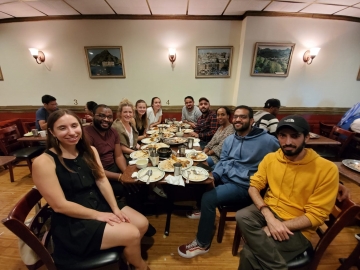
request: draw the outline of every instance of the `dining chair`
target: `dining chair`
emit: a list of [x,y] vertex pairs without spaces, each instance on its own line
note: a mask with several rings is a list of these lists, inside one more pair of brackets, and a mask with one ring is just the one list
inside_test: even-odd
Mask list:
[[[288,263],[288,269],[299,269],[316,270],[323,255],[331,243],[344,227],[350,226],[356,222],[356,217],[360,212],[360,205],[358,205],[349,199],[346,199],[341,202],[337,200],[335,205],[327,220],[325,222],[327,228],[324,231],[323,227],[319,227],[316,231],[319,237],[319,240],[314,250],[312,247],[308,248],[305,252],[299,255]],[[341,265],[337,270],[344,270],[349,268],[358,262],[360,254],[360,241],[357,241],[357,244],[347,259],[341,259]],[[237,255],[242,235],[240,229],[236,226],[232,250],[233,257]]]
[[33,251],[36,254],[31,258],[32,264],[27,264],[24,262],[27,268],[31,270],[37,269],[44,265],[49,270],[59,270],[63,269],[69,270],[108,269],[127,269],[120,258],[121,249],[117,248],[104,250],[74,265],[60,266],[55,264],[51,254],[51,250],[48,249],[51,241],[51,233],[49,220],[53,211],[49,205],[45,204],[32,218],[29,225],[26,225],[26,220],[29,214],[42,198],[42,196],[36,188],[32,188],[26,195],[18,201],[6,218],[2,220],[3,225],[16,235],[21,240],[27,245],[28,254]]
[[330,133],[329,138],[337,141],[341,143],[340,145],[325,145],[324,147],[318,148],[317,147],[316,151],[321,157],[334,161],[339,161],[344,156],[346,148],[352,139],[354,137],[355,133],[341,128],[334,125]]
[[[44,146],[38,146],[24,147],[21,142],[18,142],[17,139],[21,137],[18,129],[16,125],[13,125],[5,128],[0,128],[0,149],[5,156],[15,156],[16,158],[12,163],[12,165],[17,166],[28,166],[30,170],[30,174],[32,171],[32,159],[42,154],[44,150]],[[10,174],[10,181],[14,183],[13,170],[12,166],[9,166]],[[23,161],[24,159],[27,163],[26,165],[22,164],[18,164],[18,162]]]
[[319,123],[320,135],[324,136],[325,137],[329,137],[330,134],[334,125],[332,125],[326,124],[320,121]]
[[32,129],[36,129],[36,126],[35,121],[30,121],[32,122],[22,122],[23,127],[24,131],[24,133],[32,132],[31,131]]

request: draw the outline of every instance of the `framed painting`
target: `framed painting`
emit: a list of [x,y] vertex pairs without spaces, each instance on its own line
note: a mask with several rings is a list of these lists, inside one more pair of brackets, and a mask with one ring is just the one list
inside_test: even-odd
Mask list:
[[231,65],[233,46],[196,46],[196,57],[195,78],[230,78],[231,72]]
[[283,77],[287,77],[289,73],[291,61],[295,45],[294,43],[263,43],[257,42],[255,46],[253,61],[251,71],[251,76],[262,76]]
[[125,68],[124,63],[123,50],[121,46],[90,46],[84,47],[85,51],[88,69],[90,78],[125,78]]
[[4,80],[3,75],[1,70],[1,66],[0,69],[0,81],[3,81]]
[[[357,77],[357,80],[360,81],[360,67],[359,70]],[[1,74],[1,69],[0,71],[0,76]]]

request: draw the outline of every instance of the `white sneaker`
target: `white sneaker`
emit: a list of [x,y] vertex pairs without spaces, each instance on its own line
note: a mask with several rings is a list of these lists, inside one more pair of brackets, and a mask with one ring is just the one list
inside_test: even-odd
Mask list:
[[186,215],[189,219],[200,219],[201,215],[201,211],[197,209],[193,209],[195,210],[189,211],[187,212]]
[[154,192],[158,195],[164,198],[167,198],[167,195],[162,188],[160,188],[157,186],[156,185],[153,189]]
[[360,233],[356,234],[355,233],[355,238],[360,241]]
[[194,241],[188,244],[182,245],[178,247],[178,253],[181,257],[188,258],[192,258],[198,255],[204,254],[208,252],[210,247],[210,246],[206,248],[203,248],[199,246],[196,240],[194,240]]

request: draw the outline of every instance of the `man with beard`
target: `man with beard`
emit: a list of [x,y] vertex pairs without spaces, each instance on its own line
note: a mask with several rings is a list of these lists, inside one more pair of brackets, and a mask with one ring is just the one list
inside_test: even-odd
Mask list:
[[[96,148],[99,154],[101,162],[104,168],[105,174],[108,179],[116,197],[121,197],[125,196],[129,206],[141,213],[143,213],[143,194],[138,193],[139,190],[134,186],[128,186],[129,193],[125,190],[121,180],[122,174],[125,170],[127,166],[126,161],[121,149],[119,136],[117,131],[111,127],[113,122],[113,112],[106,104],[98,104],[93,110],[94,117],[93,118],[93,125],[86,126],[84,129],[85,133],[90,144]],[[144,236],[153,236],[156,232],[155,228],[150,223],[148,229]]]
[[249,177],[257,171],[258,165],[265,155],[271,152],[276,151],[279,147],[278,141],[274,136],[270,135],[264,130],[256,127],[252,127],[253,121],[253,109],[247,106],[242,105],[235,108],[233,119],[233,125],[236,132],[226,138],[223,144],[220,160],[216,165],[213,174],[215,184],[215,188],[203,194],[201,202],[201,214],[196,239],[190,243],[179,246],[178,251],[179,255],[185,258],[190,258],[208,252],[211,244],[213,230],[216,214],[216,207],[219,205],[235,205],[241,208],[250,205],[251,200],[248,194],[249,182]]
[[199,100],[199,108],[202,114],[197,120],[196,127],[194,128],[194,132],[190,133],[190,136],[201,139],[199,143],[201,148],[203,149],[212,138],[219,126],[217,122],[217,117],[216,113],[210,110],[210,103],[208,99],[202,96]]
[[[237,211],[236,218],[238,225],[246,242],[241,252],[239,269],[288,269],[286,264],[311,246],[310,240],[317,227],[323,224],[333,208],[339,187],[339,174],[335,164],[321,157],[311,149],[305,148],[305,144],[309,139],[310,128],[306,120],[300,116],[291,115],[282,119],[279,123],[276,131],[281,149],[273,153],[268,154],[259,165],[258,170],[250,179],[249,194],[254,204]],[[260,190],[264,189],[268,185],[264,199],[260,194]]]
[[36,119],[35,123],[36,129],[41,130],[47,130],[47,120],[50,114],[54,111],[58,110],[57,105],[56,98],[50,95],[43,95],[42,98],[43,107],[39,108],[36,112]]
[[197,120],[202,114],[200,110],[197,106],[194,106],[194,100],[192,96],[188,96],[184,98],[185,104],[185,105],[182,109],[182,119],[181,117],[182,122],[189,124],[192,128],[195,128],[197,121]]

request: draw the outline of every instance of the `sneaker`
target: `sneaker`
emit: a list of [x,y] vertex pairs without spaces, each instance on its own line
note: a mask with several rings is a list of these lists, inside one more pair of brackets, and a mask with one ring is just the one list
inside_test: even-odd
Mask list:
[[188,211],[186,214],[186,216],[190,219],[200,219],[201,215],[201,211],[199,209],[195,209],[191,211]]
[[355,238],[360,241],[360,233],[356,234],[355,233]]
[[162,188],[161,186],[160,188],[157,186],[156,185],[153,189],[154,192],[158,195],[164,198],[167,198],[167,195]]
[[209,245],[207,248],[203,248],[199,246],[196,240],[194,240],[194,241],[186,245],[182,245],[178,247],[178,253],[181,257],[188,258],[192,258],[198,255],[204,254],[208,252],[210,247]]

